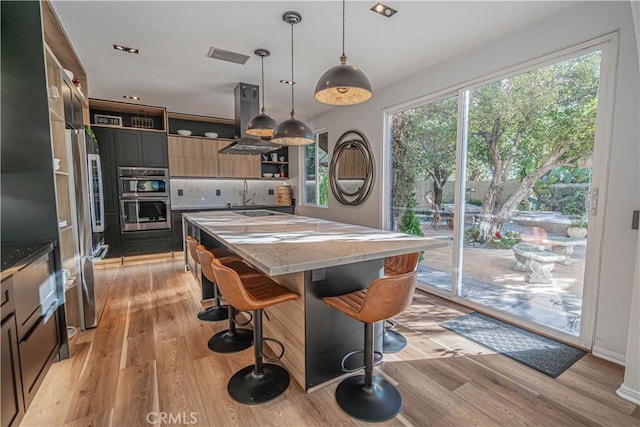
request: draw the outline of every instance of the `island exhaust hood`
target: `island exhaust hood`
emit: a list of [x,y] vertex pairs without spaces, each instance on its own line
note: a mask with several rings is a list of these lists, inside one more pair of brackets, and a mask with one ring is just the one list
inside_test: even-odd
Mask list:
[[259,86],[243,83],[238,83],[234,90],[235,131],[236,135],[240,135],[229,145],[218,152],[224,154],[257,155],[270,152],[281,148],[281,146],[260,138],[253,137],[246,134],[246,128],[249,121],[254,117],[259,114]]

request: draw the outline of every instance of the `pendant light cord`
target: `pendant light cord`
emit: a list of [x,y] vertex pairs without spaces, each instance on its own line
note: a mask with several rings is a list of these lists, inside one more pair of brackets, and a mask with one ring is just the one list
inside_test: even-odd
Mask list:
[[345,0],[343,0],[343,6],[342,27],[342,56],[346,56],[345,53]]
[[294,93],[294,87],[295,83],[294,76],[294,29],[293,31],[294,24],[295,23],[291,22],[291,59],[292,57],[291,66],[291,89],[292,107],[291,116],[293,117],[295,109],[294,104],[295,100]]
[[262,93],[262,106],[261,110],[264,114],[265,104],[265,97],[264,90],[265,92],[264,79],[264,56],[261,56],[261,73]]

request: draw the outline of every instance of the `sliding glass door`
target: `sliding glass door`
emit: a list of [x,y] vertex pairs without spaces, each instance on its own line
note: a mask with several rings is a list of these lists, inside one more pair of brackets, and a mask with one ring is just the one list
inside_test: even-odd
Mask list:
[[[389,228],[442,241],[441,247],[425,253],[419,267],[421,287],[514,322],[585,345],[589,342],[583,320],[593,304],[595,281],[586,271],[597,272],[598,238],[588,235],[596,229],[597,178],[605,175],[598,167],[606,150],[596,146],[596,126],[609,126],[602,116],[601,65],[605,44],[594,45],[541,60],[535,64],[399,108],[386,114],[391,154]],[[592,281],[590,297],[585,298],[585,282]]]

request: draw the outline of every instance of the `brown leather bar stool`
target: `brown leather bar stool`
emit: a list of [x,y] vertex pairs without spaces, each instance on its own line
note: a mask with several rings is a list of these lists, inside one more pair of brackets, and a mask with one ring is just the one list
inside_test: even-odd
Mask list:
[[[228,310],[227,306],[221,304],[220,297],[217,287],[213,281],[213,285],[215,304],[208,308],[199,312],[197,318],[203,321],[218,321],[228,319]],[[187,246],[191,256],[198,265],[200,265],[200,263],[196,248],[199,244],[198,240],[187,234],[186,239]],[[220,249],[215,249],[220,257],[224,257],[233,255],[227,250],[222,248]],[[207,296],[204,290],[204,284],[202,284],[202,298],[206,300]]]
[[364,375],[351,376],[341,382],[336,389],[336,400],[340,407],[348,414],[358,419],[371,422],[379,422],[389,420],[398,414],[402,407],[402,397],[397,389],[389,382],[381,377],[373,376],[374,355],[373,334],[374,323],[390,318],[404,311],[411,303],[417,280],[417,272],[410,272],[405,274],[377,279],[372,282],[368,289],[352,292],[344,295],[332,297],[324,297],[323,301],[328,305],[357,320],[364,322],[365,328],[364,350],[365,364],[365,370]]
[[[211,264],[218,284],[226,300],[232,305],[241,310],[253,310],[254,330],[253,335],[255,364],[244,368],[234,374],[228,382],[228,392],[233,399],[244,404],[260,404],[276,398],[286,390],[290,381],[289,373],[283,367],[270,363],[263,363],[263,358],[270,362],[278,362],[284,354],[284,346],[278,341],[272,338],[263,338],[262,331],[262,317],[263,309],[277,304],[298,299],[299,295],[281,286],[267,276],[252,276],[240,277],[234,270],[223,265],[215,258]],[[277,344],[282,348],[280,355],[271,359],[266,357],[263,353],[263,340],[268,340]]]
[[[246,325],[251,322],[241,323],[237,323],[236,318],[237,310],[232,304],[228,304],[228,310],[229,328],[217,333],[208,340],[208,348],[213,351],[219,353],[231,353],[240,351],[250,347],[253,339],[253,331],[249,329],[238,328]],[[243,262],[238,261],[239,257],[227,257],[219,258],[215,257],[213,252],[208,250],[202,245],[197,245],[196,251],[204,276],[213,283],[217,283],[214,272],[211,265],[213,259],[216,259],[228,267],[232,269],[242,278],[253,276],[262,276],[262,273],[255,270]]]
[[[415,271],[419,261],[419,253],[411,253],[385,258],[384,263],[384,276],[395,276]],[[398,332],[393,330],[394,322],[386,319],[383,330],[383,353],[389,354],[398,352],[404,349],[407,345],[407,341],[405,337]]]

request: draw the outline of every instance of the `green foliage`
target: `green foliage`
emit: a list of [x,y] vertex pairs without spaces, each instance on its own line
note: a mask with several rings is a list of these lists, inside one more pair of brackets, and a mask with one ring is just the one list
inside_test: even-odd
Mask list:
[[407,207],[403,215],[401,224],[400,225],[400,231],[405,233],[414,235],[419,236],[425,236],[421,228],[419,219],[416,215],[415,210],[416,204],[415,194],[407,205]]
[[583,228],[587,229],[588,227],[588,222],[586,218],[585,217],[581,217],[583,218],[576,219],[571,222],[571,227]]
[[588,208],[588,190],[591,179],[591,168],[570,167],[562,166],[553,169],[534,184],[532,195],[529,199],[534,210],[550,210],[560,212],[566,215],[584,215]]
[[521,242],[522,240],[521,234],[519,232],[511,231],[507,231],[503,233],[501,239],[494,235],[494,238],[490,239],[485,242],[485,248],[502,249],[510,249],[516,244]]
[[86,125],[84,126],[85,132],[96,144],[98,142],[96,137],[94,133],[90,127]]
[[319,187],[319,205],[322,206],[327,206],[328,204],[328,174],[325,169],[324,173],[321,173],[321,179]]
[[469,205],[480,206],[484,205],[483,204],[483,201],[478,199],[475,199],[470,197],[470,199],[469,197],[466,203]]
[[502,233],[498,233],[485,241],[482,245],[481,242],[481,233],[479,227],[470,227],[464,230],[464,239],[465,243],[492,249],[510,249],[516,244],[522,241],[521,233],[509,230]]

